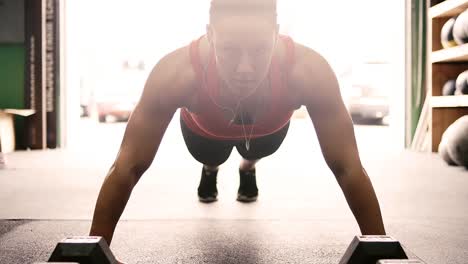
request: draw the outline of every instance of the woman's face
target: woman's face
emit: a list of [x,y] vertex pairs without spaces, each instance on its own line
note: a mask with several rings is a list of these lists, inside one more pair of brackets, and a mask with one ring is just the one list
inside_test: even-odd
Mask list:
[[233,93],[242,97],[251,95],[267,76],[278,34],[278,25],[258,16],[248,15],[233,16],[219,18],[215,23],[207,26],[207,33],[210,44],[214,50],[217,65],[217,69],[221,77]]

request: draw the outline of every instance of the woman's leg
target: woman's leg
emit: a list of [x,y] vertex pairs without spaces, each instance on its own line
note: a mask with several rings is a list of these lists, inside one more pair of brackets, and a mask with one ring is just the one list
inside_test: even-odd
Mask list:
[[249,150],[246,149],[244,141],[236,145],[237,150],[243,158],[239,166],[240,182],[237,200],[243,202],[251,202],[256,200],[258,196],[258,190],[256,182],[256,177],[255,166],[258,161],[263,158],[273,154],[278,150],[284,139],[289,128],[289,121],[282,129],[270,135],[263,137],[251,140]]
[[181,128],[184,140],[187,148],[193,157],[203,165],[200,182],[198,189],[198,197],[201,202],[213,202],[217,200],[217,179],[218,167],[228,159],[233,149],[233,143],[225,141],[219,141],[206,138],[195,133],[189,129],[181,118]]

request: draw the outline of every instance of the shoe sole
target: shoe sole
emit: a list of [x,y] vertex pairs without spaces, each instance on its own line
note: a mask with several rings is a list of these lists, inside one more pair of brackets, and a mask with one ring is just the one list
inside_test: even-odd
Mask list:
[[214,202],[218,200],[216,197],[209,197],[205,198],[201,197],[198,197],[200,202],[205,203],[210,203]]
[[238,195],[237,200],[237,201],[249,203],[249,202],[253,202],[257,201],[258,196],[250,197],[245,196],[241,195]]

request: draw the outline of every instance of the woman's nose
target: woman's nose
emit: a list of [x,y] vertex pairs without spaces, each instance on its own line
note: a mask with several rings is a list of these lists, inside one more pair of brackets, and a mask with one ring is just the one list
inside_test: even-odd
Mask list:
[[237,69],[237,72],[240,73],[252,73],[254,69],[253,68],[251,59],[249,55],[245,53],[241,55]]

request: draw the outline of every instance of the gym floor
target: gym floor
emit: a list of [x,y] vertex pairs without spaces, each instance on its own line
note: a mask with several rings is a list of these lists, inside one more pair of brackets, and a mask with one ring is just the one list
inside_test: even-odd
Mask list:
[[[212,204],[202,204],[198,202],[196,194],[201,168],[185,148],[176,122],[172,122],[152,166],[137,186],[118,225],[111,248],[118,259],[128,263],[337,263],[359,229],[333,176],[324,162],[310,121],[298,119],[292,122],[288,136],[278,152],[258,164],[257,169],[260,197],[256,203],[242,204],[235,201],[238,184],[237,166],[240,158],[236,150],[221,168],[218,181],[219,201]],[[8,154],[8,168],[0,172],[0,263],[31,263],[35,261],[46,261],[58,241],[67,236],[76,235],[87,235],[99,187],[117,151],[123,125],[108,125],[101,134],[82,132],[82,149],[18,152]],[[462,168],[446,166],[437,155],[394,150],[386,127],[355,126],[362,161],[372,180],[380,202],[387,233],[400,240],[408,249],[428,263],[466,264],[468,257],[468,187],[468,171]]]

